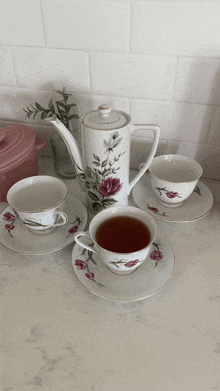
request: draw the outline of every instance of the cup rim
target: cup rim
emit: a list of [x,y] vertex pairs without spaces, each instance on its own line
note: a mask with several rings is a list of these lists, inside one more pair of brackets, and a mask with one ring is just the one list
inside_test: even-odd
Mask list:
[[[154,158],[148,169],[150,174],[156,178],[165,182],[175,184],[188,183],[192,183],[198,181],[200,177],[201,177],[203,173],[203,169],[201,165],[195,160],[186,156],[182,155],[174,154],[163,154],[165,155],[160,155]],[[170,159],[174,160],[177,159],[182,161],[186,161],[188,163],[192,163],[196,169],[198,173],[193,180],[176,181],[168,180],[163,178],[159,175],[154,172],[154,168],[153,166],[157,164],[159,162],[161,163],[167,160]]]
[[[19,212],[27,213],[31,214],[32,213],[40,213],[48,211],[58,207],[59,206],[65,201],[67,194],[67,188],[64,182],[57,178],[52,176],[46,175],[36,175],[38,176],[33,176],[25,178],[17,182],[13,185],[10,188],[7,193],[7,201],[10,206],[15,210]],[[39,181],[37,179],[41,180],[42,178],[46,183],[52,179],[52,180],[58,183],[62,183],[63,188],[65,191],[64,195],[61,201],[50,207],[45,208],[41,210],[31,210],[31,211],[18,208],[10,201],[10,197],[12,197],[12,195],[13,191],[17,189],[21,184],[25,184],[26,182],[26,185],[30,184],[30,180],[36,183]],[[25,187],[24,185],[22,188]]]
[[[112,254],[118,254],[122,255],[137,254],[145,250],[152,245],[156,238],[157,234],[157,226],[156,222],[153,217],[143,210],[136,207],[126,205],[126,206],[121,205],[109,208],[103,210],[93,217],[93,218],[90,223],[89,228],[89,234],[96,246],[102,250]],[[129,210],[134,212],[134,215],[131,217],[138,219],[137,214],[138,213],[144,215],[151,223],[154,228],[155,232],[155,234],[150,236],[152,236],[150,241],[147,246],[141,249],[134,252],[126,253],[120,253],[105,249],[98,244],[96,240],[95,233],[91,232],[92,229],[94,229],[94,225],[99,218],[100,220],[101,216],[99,215],[103,214],[107,215],[106,220],[112,218],[110,217],[118,216],[122,216],[126,215],[127,216],[125,212]],[[147,226],[151,234],[151,230],[148,225]],[[99,226],[104,220],[103,220],[97,225]],[[120,210],[122,212],[116,213]]]

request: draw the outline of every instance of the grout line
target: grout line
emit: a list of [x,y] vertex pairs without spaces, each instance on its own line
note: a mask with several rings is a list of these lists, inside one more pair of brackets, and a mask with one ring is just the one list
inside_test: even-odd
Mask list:
[[42,28],[44,43],[44,47],[47,47],[46,41],[46,37],[44,25],[44,21],[42,7],[42,0],[39,0],[40,10],[41,20]]

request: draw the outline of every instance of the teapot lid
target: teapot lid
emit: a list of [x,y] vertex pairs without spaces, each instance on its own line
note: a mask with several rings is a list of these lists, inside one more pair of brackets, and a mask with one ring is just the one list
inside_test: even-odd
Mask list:
[[98,106],[98,110],[93,111],[85,115],[82,119],[83,124],[88,127],[93,129],[104,130],[112,130],[120,128],[124,126],[128,123],[130,122],[130,120],[129,116],[126,117],[125,113],[119,111],[113,110],[112,109],[109,105],[103,105],[105,104]]
[[11,125],[4,127],[0,128],[0,170],[2,170],[20,159],[32,148],[35,143],[36,138],[35,133],[32,129],[27,126],[23,125]]

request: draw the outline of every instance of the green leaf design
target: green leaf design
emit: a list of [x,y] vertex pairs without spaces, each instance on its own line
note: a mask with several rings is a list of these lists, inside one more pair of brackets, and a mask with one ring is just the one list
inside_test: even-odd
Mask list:
[[96,161],[97,160],[100,164],[100,158],[96,155],[93,153],[93,155]]
[[99,165],[101,164],[96,161],[91,162],[96,166],[99,167],[97,166],[101,166]]
[[90,191],[88,191],[88,194],[90,198],[94,201],[99,201],[99,200],[98,196]]
[[94,210],[94,211],[99,212],[103,209],[103,207],[101,203],[99,202],[94,202],[93,204],[92,202],[92,206]]
[[86,179],[86,177],[84,173],[81,173],[77,175],[78,178],[84,180]]
[[193,191],[199,195],[201,196],[202,195],[199,187],[197,186],[196,186]]
[[116,202],[116,200],[112,198],[107,198],[103,200],[102,199],[102,203],[104,207],[115,204]]

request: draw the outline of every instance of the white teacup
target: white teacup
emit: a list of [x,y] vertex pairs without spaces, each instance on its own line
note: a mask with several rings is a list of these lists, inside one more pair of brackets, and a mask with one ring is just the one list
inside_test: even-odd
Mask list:
[[149,168],[150,178],[152,188],[157,197],[160,204],[167,207],[178,207],[191,195],[197,184],[200,177],[202,176],[203,170],[199,163],[192,159],[181,155],[170,154],[168,155],[162,155],[154,158]]
[[[111,271],[117,274],[124,275],[132,273],[135,269],[143,263],[147,256],[156,237],[157,231],[157,227],[155,221],[149,214],[142,210],[135,207],[127,206],[116,206],[104,210],[98,213],[92,220],[89,227],[89,234],[83,231],[76,233],[75,240],[81,247],[98,254],[99,257]],[[90,239],[91,244],[86,244],[78,238],[82,236],[86,237]]]
[[30,230],[35,233],[47,233],[52,231],[55,227],[63,225],[68,221],[68,217],[63,211],[64,203],[67,193],[66,185],[60,179],[50,176],[32,176],[19,181],[10,188],[7,194],[7,200],[9,204],[18,215],[19,217]]

